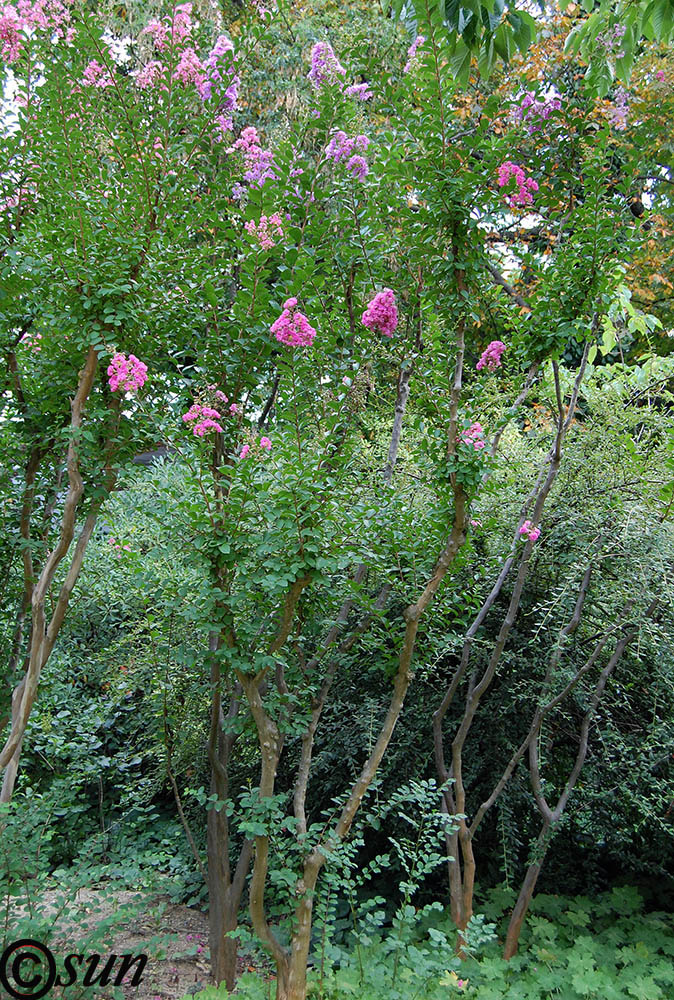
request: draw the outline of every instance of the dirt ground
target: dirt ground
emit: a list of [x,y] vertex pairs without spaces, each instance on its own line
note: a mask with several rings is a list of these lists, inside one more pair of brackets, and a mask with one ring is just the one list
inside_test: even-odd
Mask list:
[[[169,897],[124,891],[111,891],[104,888],[79,891],[74,905],[59,915],[55,893],[52,901],[42,899],[41,911],[54,928],[49,944],[55,955],[60,956],[87,950],[83,942],[89,932],[102,925],[111,925],[107,943],[97,949],[101,956],[100,971],[112,951],[118,956],[147,954],[148,958],[140,984],[131,986],[132,968],[126,977],[129,981],[122,984],[125,1000],[177,1000],[187,994],[195,993],[212,984],[208,961],[208,915],[198,909],[170,902]],[[108,989],[99,988],[96,995],[102,1000],[111,994]],[[251,967],[245,957],[240,960],[240,971]],[[75,987],[69,987],[62,995],[70,997]],[[55,998],[61,993],[56,989],[49,994]]]

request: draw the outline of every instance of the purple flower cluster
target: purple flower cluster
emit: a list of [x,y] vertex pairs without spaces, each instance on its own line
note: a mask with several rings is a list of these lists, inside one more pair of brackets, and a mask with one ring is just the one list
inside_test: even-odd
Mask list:
[[[307,77],[316,91],[325,86],[338,86],[341,91],[344,87],[344,82],[342,78],[346,75],[346,69],[342,66],[329,42],[319,41],[313,47],[311,53],[311,67]],[[368,83],[355,83],[348,86],[344,89],[345,95],[359,101],[364,102],[374,97]]]
[[307,76],[315,89],[319,89],[325,85],[333,85],[339,81],[339,77],[345,76],[346,70],[339,62],[329,42],[316,42],[311,51],[311,67]]
[[624,36],[626,33],[626,28],[624,25],[616,24],[611,32],[610,30],[603,34],[597,35],[597,43],[602,44],[608,55],[614,55],[616,59],[620,59],[624,57],[625,53],[624,49],[620,47]]
[[520,104],[513,112],[513,116],[516,121],[520,121],[526,124],[530,135],[543,128],[543,121],[547,120],[552,112],[561,109],[562,104],[561,99],[555,96],[542,101],[537,100],[533,91],[529,91],[524,96]]
[[234,45],[226,35],[219,35],[211,51],[204,64],[205,75],[200,85],[200,95],[204,101],[208,100],[212,97],[215,90],[220,99],[219,103],[221,112],[228,112],[233,110],[237,107],[238,92],[240,80],[231,61],[225,70],[225,57],[228,52],[234,53]]
[[628,96],[627,91],[619,86],[616,90],[614,103],[613,107],[609,110],[608,117],[609,123],[618,130],[622,131],[626,129],[629,111]]
[[425,43],[425,36],[418,34],[410,46],[407,53],[408,57],[408,60],[405,65],[403,72],[408,73],[414,69],[417,61],[416,58],[417,49]]
[[363,102],[370,100],[373,96],[369,83],[365,82],[366,83],[354,84],[346,87],[344,93],[348,96]]
[[325,156],[332,159],[337,163],[344,163],[347,170],[360,180],[364,180],[368,173],[369,168],[366,159],[361,154],[366,151],[370,143],[369,139],[366,135],[362,134],[349,138],[344,131],[338,131],[332,137],[325,150]]

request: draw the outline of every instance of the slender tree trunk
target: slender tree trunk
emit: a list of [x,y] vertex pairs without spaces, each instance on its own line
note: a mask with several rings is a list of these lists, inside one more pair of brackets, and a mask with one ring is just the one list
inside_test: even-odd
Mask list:
[[16,781],[23,739],[22,739],[18,746],[12,758],[6,768],[4,774],[2,788],[0,792],[0,802],[5,804],[11,802],[12,797]]
[[283,1000],[305,1000],[307,984],[307,969],[311,938],[313,915],[314,894],[318,877],[324,862],[324,856],[315,849],[305,863],[303,879],[298,883],[298,889],[302,894],[295,911],[295,929],[292,941],[289,968],[287,996]]
[[544,845],[549,827],[547,823],[542,828],[537,841],[537,861],[529,866],[522,884],[516,904],[512,912],[508,928],[503,955],[504,959],[508,960],[516,954],[520,935],[543,863],[546,850]]
[[[241,900],[252,857],[252,841],[246,839],[241,848],[235,870],[232,875],[229,855],[230,849],[229,819],[225,808],[208,810],[207,825],[208,891],[209,895],[209,940],[212,974],[217,985],[224,982],[230,992],[234,988],[237,968],[238,940],[227,935],[237,928]],[[222,708],[221,679],[220,665],[215,655],[211,655],[211,676],[212,688],[211,721],[208,749],[211,766],[211,790],[221,802],[227,802],[229,795],[229,762],[235,737],[223,731],[225,720]],[[224,636],[220,632],[212,631],[209,641],[210,654],[216,653]],[[232,695],[228,715],[231,720],[237,715],[239,707],[240,689]]]
[[[49,621],[46,612],[47,602],[58,568],[69,554],[75,533],[78,512],[85,485],[80,472],[75,433],[81,428],[84,408],[92,390],[98,362],[95,350],[91,346],[79,376],[77,391],[71,403],[70,429],[73,434],[67,453],[68,484],[57,542],[47,556],[39,574],[34,574],[29,547],[24,549],[25,591],[30,594],[31,630],[24,677],[15,688],[13,696],[11,729],[4,746],[0,751],[0,771],[9,770],[9,776],[3,783],[3,801],[9,801],[15,782],[23,739],[38,689],[41,672],[50,656],[64,620],[73,590],[79,575],[87,546],[95,526],[102,499],[97,500],[91,507],[80,532],[64,579],[61,585]],[[25,540],[30,538],[29,524],[33,471],[26,478],[28,489],[22,514],[21,533]],[[111,492],[117,475],[111,464],[114,449],[112,433],[105,455],[105,491]],[[111,409],[118,421],[119,401],[114,399]]]
[[209,942],[211,961],[211,969],[216,985],[225,982],[228,990],[233,989],[236,972],[236,962],[237,956],[236,939],[226,938],[226,932],[236,928],[236,914],[232,925],[228,905],[229,875],[226,854],[228,847],[227,830],[223,829],[222,814],[214,809],[208,811],[207,826],[208,880],[209,910]]

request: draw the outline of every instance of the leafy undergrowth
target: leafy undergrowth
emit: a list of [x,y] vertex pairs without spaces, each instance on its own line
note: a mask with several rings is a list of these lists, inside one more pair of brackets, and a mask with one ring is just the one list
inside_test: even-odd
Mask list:
[[[670,1000],[674,995],[674,921],[672,913],[644,912],[642,897],[635,888],[619,888],[595,898],[540,895],[535,899],[522,937],[519,954],[508,963],[500,957],[506,908],[514,902],[511,894],[502,889],[491,892],[469,934],[471,955],[461,962],[452,954],[453,931],[447,915],[436,906],[417,913],[401,934],[395,927],[379,933],[361,934],[347,951],[331,948],[328,955],[315,954],[310,976],[309,996],[316,1000],[450,1000],[453,996],[473,1000]],[[274,981],[248,972],[239,981],[236,996],[241,1000],[272,1000],[275,994]],[[226,996],[226,992],[210,988],[195,995],[200,1000],[212,1000]]]

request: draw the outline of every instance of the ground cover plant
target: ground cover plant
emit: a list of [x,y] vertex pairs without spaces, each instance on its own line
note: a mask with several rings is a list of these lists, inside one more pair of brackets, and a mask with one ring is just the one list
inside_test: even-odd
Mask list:
[[[19,2],[0,9],[3,81],[0,225],[0,439],[3,451],[0,646],[7,665],[0,703],[7,943],[65,870],[208,908],[211,996],[234,990],[289,1000],[360,993],[386,996],[666,996],[669,936],[662,898],[672,883],[673,559],[674,452],[669,294],[672,162],[665,115],[672,103],[671,12],[665,0],[519,6],[504,2],[394,4],[386,9],[289,6],[117,6]],[[621,889],[624,867],[643,892]],[[52,934],[40,919],[30,933]]]

